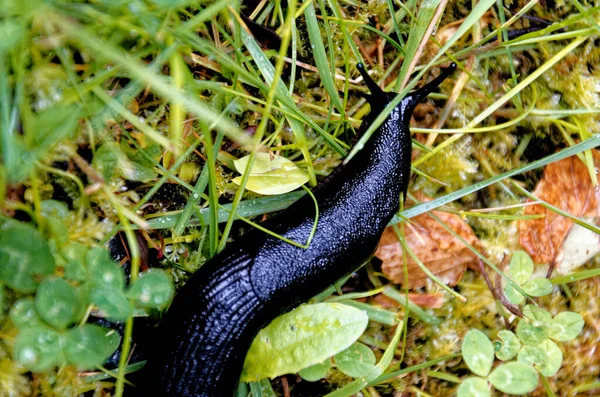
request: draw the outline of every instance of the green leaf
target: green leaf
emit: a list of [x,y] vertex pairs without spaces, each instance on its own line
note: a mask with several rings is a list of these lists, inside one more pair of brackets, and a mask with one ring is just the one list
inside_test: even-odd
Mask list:
[[371,349],[362,343],[356,342],[350,346],[350,347],[335,355],[334,359],[335,363],[340,371],[349,376],[356,378],[366,376],[371,373],[376,363],[376,359],[375,355]]
[[57,329],[61,330],[77,320],[76,316],[80,311],[81,303],[76,290],[68,282],[61,278],[45,278],[38,288],[35,299],[35,304],[37,312],[44,321]]
[[36,311],[34,299],[29,297],[27,298],[22,298],[15,302],[11,308],[9,313],[9,317],[15,326],[18,328],[45,326],[43,321]]
[[580,333],[584,325],[583,317],[579,313],[571,312],[562,312],[557,314],[552,321],[549,331],[549,337],[557,341],[568,341],[577,337]]
[[541,366],[546,365],[547,359],[547,355],[545,351],[540,346],[526,345],[521,350],[518,355],[518,361],[532,366]]
[[43,372],[61,364],[64,360],[61,352],[60,339],[60,335],[54,330],[46,326],[41,326],[31,327],[23,329],[16,337],[14,347],[14,359],[28,369],[34,372]]
[[467,332],[463,341],[462,348],[462,355],[465,362],[471,371],[476,374],[484,377],[488,375],[494,361],[494,347],[492,343],[486,335],[480,331],[474,329]]
[[41,202],[41,211],[51,231],[52,237],[53,237],[62,244],[68,243],[68,236],[69,232],[65,221],[69,215],[68,207],[65,203],[54,200],[45,200]]
[[119,177],[134,181],[145,182],[149,182],[156,177],[156,172],[153,168],[145,166],[129,159],[116,142],[106,141],[97,150],[92,161],[92,165],[103,177],[107,181],[111,181]]
[[23,24],[18,22],[13,19],[6,19],[0,23],[0,37],[4,38],[0,42],[0,53],[6,53],[8,52],[22,41],[26,34],[27,30]]
[[505,393],[516,395],[524,395],[535,390],[538,384],[538,374],[530,365],[519,362],[511,362],[497,367],[490,375],[488,379],[495,388]]
[[245,361],[242,376],[242,381],[253,381],[268,377],[272,378],[287,373],[293,373],[325,360],[345,349],[355,342],[366,328],[368,321],[367,315],[362,311],[349,306],[337,303],[320,303],[309,305],[303,305],[290,312],[276,318],[267,327],[260,331],[251,346]]
[[524,291],[531,296],[538,297],[550,294],[552,292],[553,286],[549,279],[543,278],[536,278],[526,282],[523,286]]
[[152,269],[141,274],[139,278],[134,282],[128,294],[131,298],[135,300],[135,304],[141,307],[147,308],[162,309],[168,306],[172,299],[174,294],[174,288],[170,278],[165,272],[157,269]]
[[531,320],[533,325],[538,326],[547,326],[552,322],[552,317],[549,312],[534,305],[526,305],[523,311],[525,317]]
[[535,326],[529,323],[525,319],[521,319],[517,325],[516,334],[523,344],[528,345],[537,345],[548,338],[547,327],[543,326]]
[[[296,166],[296,164],[284,157],[268,153],[258,152],[255,157],[246,186],[246,190],[265,195],[273,195],[286,193],[296,189],[306,183],[309,179],[308,175]],[[238,172],[243,173],[248,163],[250,154],[234,161],[234,164]],[[236,177],[232,181],[239,185],[242,179],[241,177]]]
[[331,361],[328,359],[323,362],[315,364],[304,369],[299,372],[300,377],[305,380],[310,382],[314,382],[319,380],[325,378],[331,366]]
[[514,252],[509,266],[510,272],[514,281],[521,286],[530,279],[533,273],[534,269],[534,265],[532,259],[525,251],[519,250]]
[[506,361],[511,359],[515,357],[518,353],[521,347],[521,343],[517,337],[512,331],[503,330],[498,333],[498,337],[500,338],[502,342],[498,344],[496,351],[496,357],[502,361]]
[[509,283],[507,283],[504,288],[504,292],[508,300],[512,303],[516,305],[520,305],[525,299],[525,297],[518,291],[514,288],[513,284]]
[[120,336],[115,330],[104,328],[100,326],[90,324],[86,324],[81,327],[77,327],[69,329],[63,338],[63,351],[68,362],[76,366],[80,369],[93,369],[105,362],[108,357],[118,348],[120,341]]
[[62,265],[65,273],[65,278],[75,281],[85,281],[89,278],[84,264],[86,255],[88,248],[86,245],[78,243],[71,243],[63,247],[63,252],[65,261]]
[[93,287],[107,287],[119,290],[123,288],[125,284],[124,274],[121,268],[116,263],[111,260],[107,251],[102,248],[96,247],[87,252],[86,261],[89,274],[89,278]]
[[489,386],[486,380],[476,377],[472,377],[466,379],[462,381],[457,391],[457,397],[490,397],[491,395]]
[[19,292],[26,293],[33,293],[37,288],[39,278],[53,273],[55,266],[54,258],[44,237],[34,228],[30,225],[16,222],[6,222],[0,226],[0,268],[0,281]]
[[562,352],[556,343],[548,339],[542,342],[539,347],[545,351],[546,355],[546,359],[544,364],[538,366],[538,370],[543,376],[550,377],[555,375],[561,367],[563,359],[563,355]]
[[132,315],[133,310],[130,302],[121,290],[108,286],[102,287],[95,287],[90,290],[89,295],[89,301],[95,305],[100,310],[102,315],[112,321],[125,321],[128,317]]

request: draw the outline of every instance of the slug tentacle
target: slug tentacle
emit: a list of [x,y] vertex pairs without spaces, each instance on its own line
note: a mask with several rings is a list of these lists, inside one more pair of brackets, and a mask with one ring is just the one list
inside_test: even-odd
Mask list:
[[405,97],[402,102],[407,106],[407,109],[410,115],[415,107],[422,101],[431,93],[450,75],[456,70],[457,65],[453,62],[447,68],[443,68],[438,76],[424,86],[413,92],[412,92]]

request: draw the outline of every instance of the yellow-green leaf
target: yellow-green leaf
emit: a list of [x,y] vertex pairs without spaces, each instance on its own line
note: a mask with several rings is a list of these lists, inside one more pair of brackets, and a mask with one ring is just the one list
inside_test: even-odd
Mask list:
[[[268,153],[257,153],[252,165],[246,186],[246,190],[265,195],[273,195],[287,193],[305,184],[309,179],[308,175],[296,166],[296,164],[286,158]],[[238,172],[243,173],[248,163],[250,155],[247,155],[233,162]],[[239,185],[242,179],[241,177],[236,177],[232,181]]]
[[365,330],[368,322],[368,316],[363,311],[350,306],[338,303],[320,303],[309,305],[304,305],[273,320],[267,327],[260,331],[251,346],[245,361],[241,381],[257,381],[266,377],[273,378],[282,374],[295,373],[312,365],[322,362],[352,345]]

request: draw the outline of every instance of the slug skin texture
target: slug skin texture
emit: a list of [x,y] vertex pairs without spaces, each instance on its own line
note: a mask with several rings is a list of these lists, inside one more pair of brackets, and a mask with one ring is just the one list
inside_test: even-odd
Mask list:
[[[374,252],[384,228],[399,209],[400,196],[406,193],[410,176],[411,152],[410,118],[415,107],[457,68],[453,64],[428,84],[406,96],[373,134],[364,147],[346,164],[340,166],[313,190],[320,212],[316,232],[309,247],[304,249],[291,245],[258,230],[251,230],[201,267],[179,292],[160,326],[154,347],[138,385],[143,395],[221,397],[234,395],[247,351],[258,331],[278,316],[305,302],[343,277],[357,270]],[[307,194],[286,210],[262,224],[266,228],[293,241],[306,242],[313,226],[316,204]],[[383,92],[366,72],[362,63],[358,67],[371,93],[366,96],[372,110],[363,122],[359,131],[364,131],[397,94]]]

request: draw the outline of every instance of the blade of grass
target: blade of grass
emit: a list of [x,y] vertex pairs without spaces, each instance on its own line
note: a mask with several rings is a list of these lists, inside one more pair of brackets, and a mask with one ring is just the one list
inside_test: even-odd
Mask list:
[[590,139],[573,146],[560,151],[526,165],[474,184],[442,197],[417,205],[406,210],[400,214],[401,218],[396,215],[390,222],[389,225],[402,222],[402,218],[408,219],[432,210],[459,199],[463,197],[500,181],[518,174],[542,167],[548,164],[576,154],[595,147],[600,146],[600,134],[594,134]]
[[322,40],[322,36],[316,16],[313,4],[309,4],[304,13],[306,21],[310,44],[317,67],[320,71],[319,75],[324,87],[328,94],[333,104],[338,111],[342,118],[345,118],[345,110],[339,98],[332,76],[330,72],[332,68],[329,64],[326,51]]

